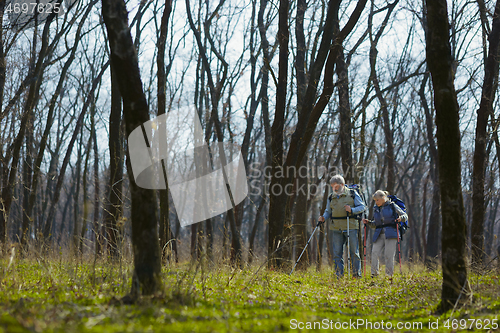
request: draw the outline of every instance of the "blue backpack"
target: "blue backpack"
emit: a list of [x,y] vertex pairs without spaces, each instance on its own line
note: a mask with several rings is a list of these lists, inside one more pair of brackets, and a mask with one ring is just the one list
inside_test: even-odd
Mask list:
[[[347,185],[348,189],[350,190],[351,196],[354,200],[355,195],[354,192],[355,190],[356,192],[362,200],[364,205],[366,206],[366,202],[364,196],[361,191],[361,185],[357,184],[350,184],[352,185]],[[363,217],[364,212],[361,212],[363,213],[353,215],[354,218],[358,220],[361,220]]]
[[[399,198],[395,195],[388,195],[388,197],[391,201],[393,203],[400,207],[406,214],[406,207],[404,202]],[[408,228],[409,228],[408,221],[407,219],[407,221],[399,223],[398,226],[401,241],[403,240],[403,236]],[[396,211],[395,213],[394,211],[395,215],[397,215]]]

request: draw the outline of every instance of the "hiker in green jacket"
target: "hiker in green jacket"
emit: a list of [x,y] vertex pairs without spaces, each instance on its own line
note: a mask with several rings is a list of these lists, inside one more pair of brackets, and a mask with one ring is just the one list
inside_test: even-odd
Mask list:
[[[344,246],[347,243],[349,247],[348,251],[352,260],[352,272],[354,277],[361,277],[361,262],[359,254],[358,234],[359,230],[359,223],[353,216],[361,213],[366,209],[363,201],[357,192],[353,189],[349,189],[345,184],[344,178],[340,175],[336,175],[331,178],[330,182],[333,192],[328,198],[326,210],[323,215],[319,217],[320,223],[331,219],[329,225],[333,247],[333,254],[336,273],[339,278],[344,275],[344,260],[343,260]],[[349,227],[347,223],[348,216],[353,218],[349,218]]]

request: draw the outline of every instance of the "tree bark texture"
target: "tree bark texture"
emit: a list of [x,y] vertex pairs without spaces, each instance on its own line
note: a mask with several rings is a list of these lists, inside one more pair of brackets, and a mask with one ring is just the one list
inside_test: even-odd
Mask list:
[[500,24],[500,0],[496,2],[491,31],[489,35],[489,48],[484,70],[484,80],[479,108],[477,111],[477,116],[475,146],[473,161],[472,186],[472,207],[471,240],[472,262],[473,266],[480,266],[483,262],[485,258],[484,240],[485,202],[484,188],[485,184],[485,174],[487,163],[486,144],[488,139],[487,134],[487,126],[489,117],[493,110],[493,103],[495,96],[494,81],[498,76],[499,64]]
[[[128,137],[133,130],[149,120],[148,107],[144,93],[140,75],[137,56],[128,24],[128,14],[124,0],[102,0],[102,13],[108,36],[111,53],[111,64],[117,75],[121,95],[123,99],[123,108],[125,123],[125,132]],[[156,212],[156,202],[154,192],[138,187],[134,181],[130,160],[130,156],[127,156],[127,169],[130,181],[131,209],[132,237],[134,260],[134,269],[131,292],[133,295],[140,294],[149,295],[161,290],[161,255],[158,237],[158,232]]]
[[[462,293],[468,293],[466,258],[466,227],[461,182],[461,163],[459,113],[459,108],[453,78],[452,58],[448,32],[449,26],[446,0],[427,0],[426,5],[428,21],[428,35],[426,49],[427,62],[431,73],[434,90],[434,103],[436,111],[436,117],[439,163],[439,179],[440,183],[443,231],[442,240],[442,262],[443,280],[440,309],[444,312],[454,307]],[[466,300],[465,294],[460,300]]]
[[111,66],[111,109],[109,121],[109,139],[108,143],[110,160],[109,173],[109,178],[106,208],[104,212],[104,224],[106,227],[106,234],[108,250],[109,254],[112,259],[117,259],[119,255],[118,238],[121,227],[117,224],[121,220],[123,209],[122,200],[123,178],[123,136],[121,123],[122,117],[122,101],[117,80],[117,75]]
[[[166,41],[168,30],[168,24],[172,9],[172,0],[166,0],[164,9],[161,20],[160,30],[160,34],[158,38],[157,75],[158,107],[157,116],[165,114],[166,110],[166,93],[167,73],[165,65],[165,57]],[[162,257],[166,262],[170,257],[172,251],[168,251],[167,244],[172,238],[169,215],[169,193],[167,177],[164,177],[166,182],[166,189],[162,190],[158,190],[160,205],[160,246],[162,250]]]
[[428,231],[424,229],[423,232],[423,237],[427,236],[425,244],[425,254],[424,261],[426,266],[432,269],[436,267],[436,260],[439,254],[440,229],[441,225],[440,210],[439,172],[438,168],[439,160],[438,152],[434,138],[433,127],[434,120],[425,95],[425,87],[430,75],[429,73],[424,75],[419,91],[420,101],[425,114],[426,130],[427,139],[429,147],[431,167],[429,171],[431,180],[433,185],[432,190],[432,198],[429,221],[428,222],[429,226]]

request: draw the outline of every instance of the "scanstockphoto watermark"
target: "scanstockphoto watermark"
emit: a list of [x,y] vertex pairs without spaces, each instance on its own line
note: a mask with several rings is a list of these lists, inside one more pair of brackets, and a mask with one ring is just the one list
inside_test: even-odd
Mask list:
[[[346,330],[357,330],[361,329],[370,330],[408,330],[417,331],[422,330],[424,326],[424,322],[393,322],[381,320],[382,321],[372,321],[364,319],[351,319],[348,321],[336,321],[328,319],[324,319],[320,321],[300,321],[296,319],[290,319],[290,329],[295,330],[329,330],[333,331]],[[432,323],[430,322],[425,325],[430,328]]]
[[[293,166],[285,167],[278,167],[273,171],[272,167],[268,165],[263,168],[261,162],[254,162],[249,165],[248,172],[249,194],[255,195],[270,194],[278,196],[283,194],[287,195],[300,194],[306,195],[308,199],[322,193],[329,185],[329,181],[332,176],[339,174],[346,176],[351,173],[355,173],[355,178],[362,180],[372,174],[378,174],[378,169],[377,165],[361,166],[354,167],[352,171],[347,168],[347,170],[337,167],[326,168],[325,166],[312,166],[308,163],[297,168]],[[271,178],[274,177],[279,179],[288,178],[297,179],[297,177],[306,177],[313,180],[322,179],[321,182],[309,182],[309,184],[303,184],[299,185],[290,183],[284,185],[277,183],[271,185]]]
[[185,226],[205,220],[223,213],[244,200],[248,193],[247,179],[244,162],[240,147],[230,142],[207,143],[204,138],[203,129],[196,108],[187,106],[178,108],[145,122],[133,130],[127,139],[130,160],[136,185],[142,188],[154,190],[169,189],[181,226]]

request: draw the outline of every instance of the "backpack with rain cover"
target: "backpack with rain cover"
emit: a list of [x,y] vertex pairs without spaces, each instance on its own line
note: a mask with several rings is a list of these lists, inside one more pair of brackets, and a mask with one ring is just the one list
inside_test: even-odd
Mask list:
[[[388,195],[388,197],[391,201],[393,203],[400,207],[406,214],[406,207],[404,202],[399,198],[395,195]],[[408,223],[408,219],[407,221],[398,223],[398,227],[401,241],[403,240],[403,236],[406,231],[409,227]],[[397,215],[397,214],[394,207],[393,207],[395,215]]]

